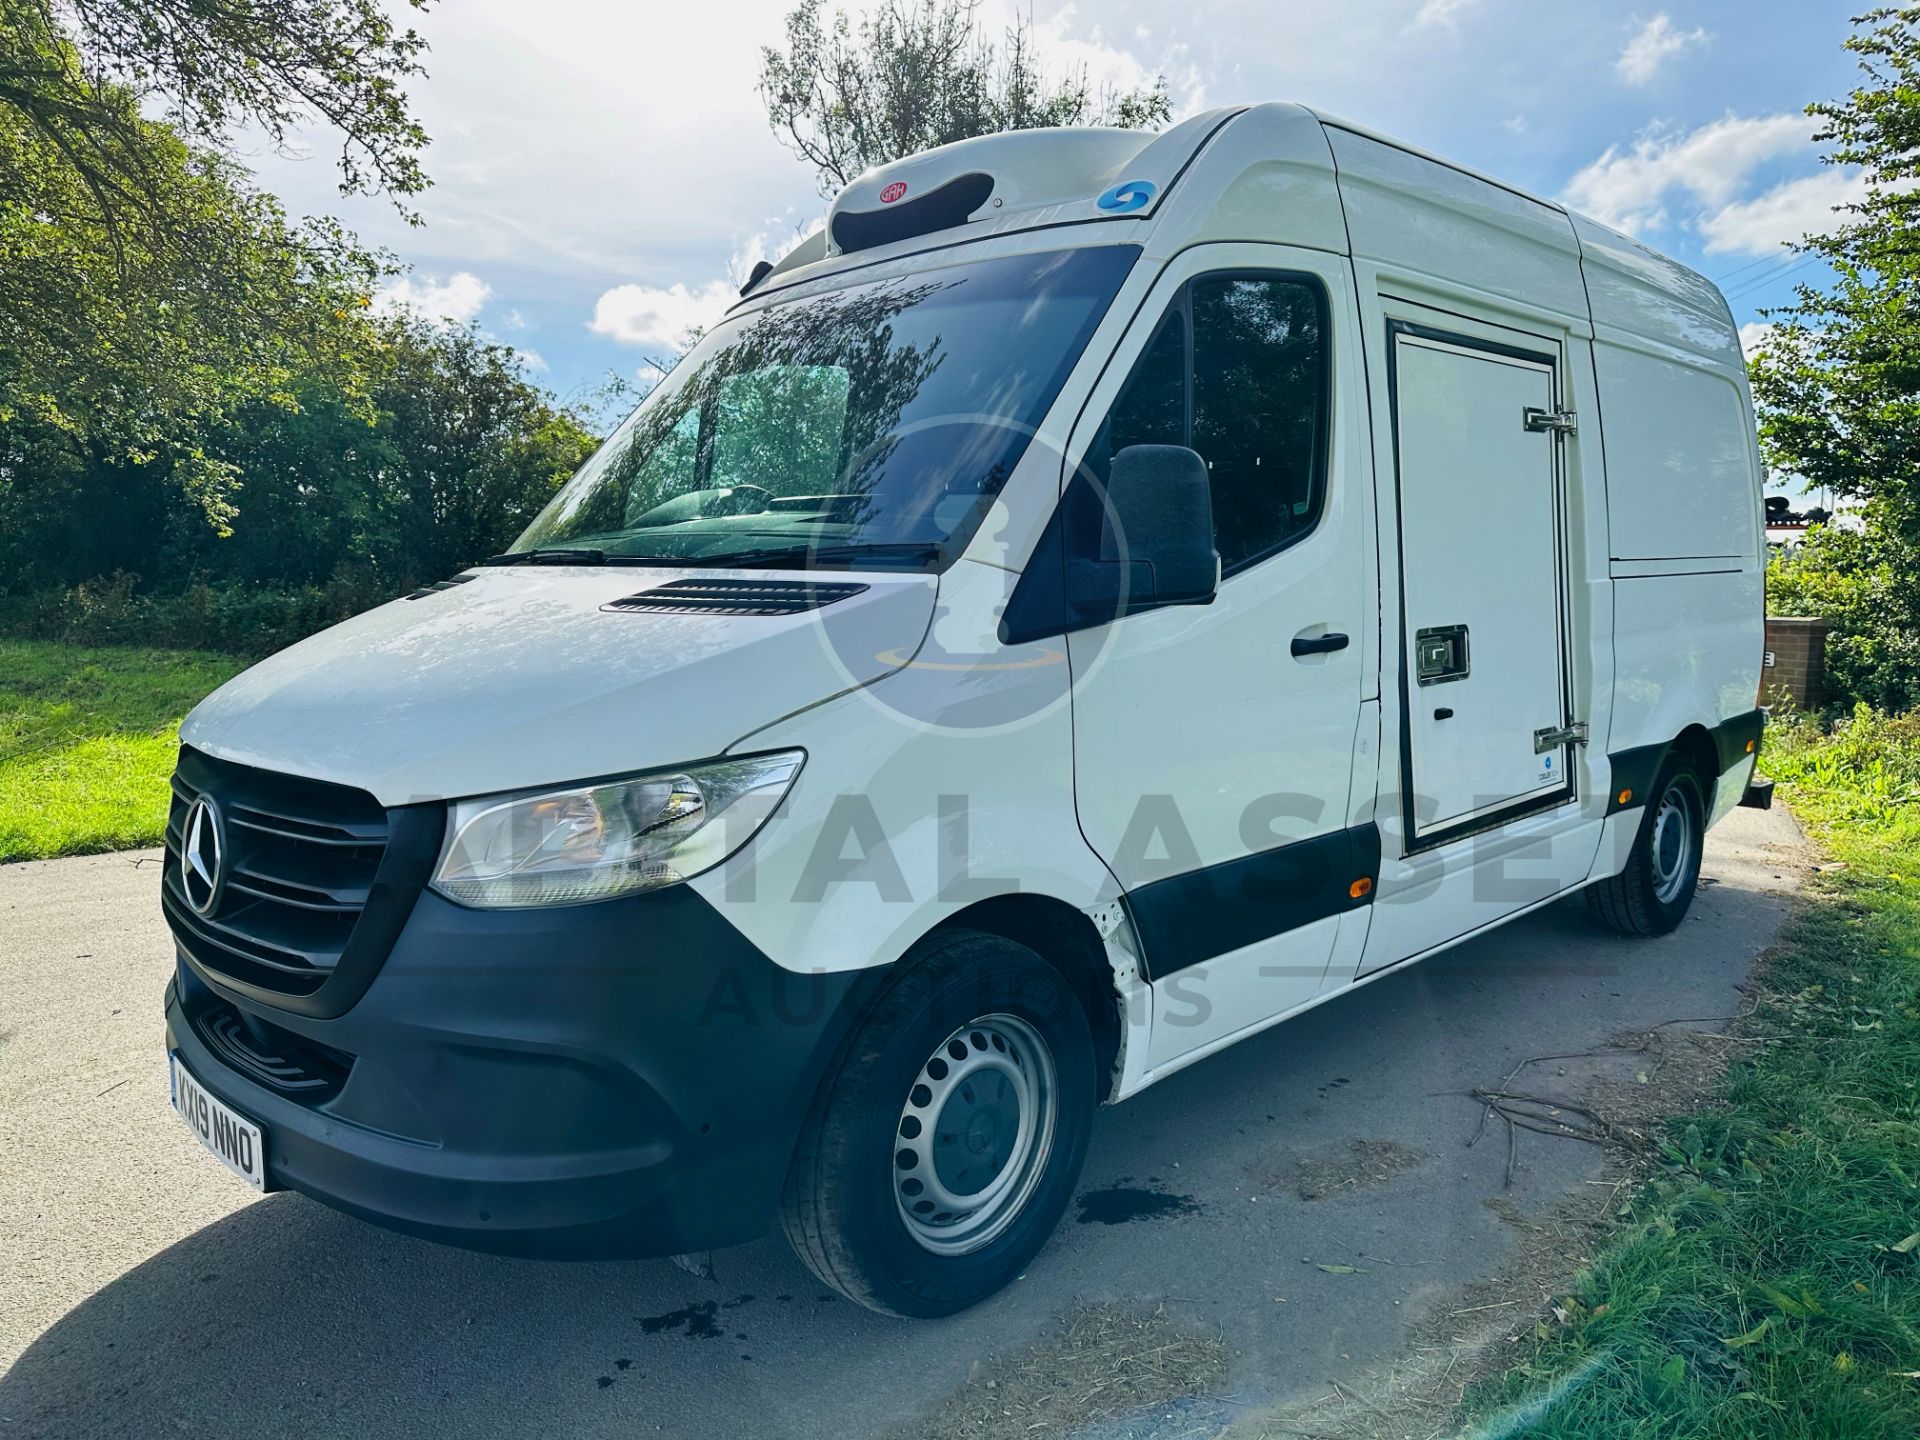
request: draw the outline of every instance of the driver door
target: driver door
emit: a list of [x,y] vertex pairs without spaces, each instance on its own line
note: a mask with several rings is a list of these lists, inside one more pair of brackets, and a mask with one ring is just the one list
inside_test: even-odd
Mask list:
[[1375,622],[1368,584],[1369,490],[1364,478],[1364,389],[1346,376],[1358,362],[1347,264],[1323,253],[1237,244],[1191,249],[1169,268],[1086,410],[1071,451],[1097,480],[1116,451],[1136,443],[1187,444],[1207,461],[1223,577],[1213,604],[1150,609],[1068,637],[1075,684],[1076,802],[1083,832],[1120,881],[1156,995],[1148,1059],[1154,1068],[1299,1006],[1321,990],[1342,913],[1357,906],[1353,882],[1377,872],[1378,832],[1350,824],[1357,725],[1373,671]]

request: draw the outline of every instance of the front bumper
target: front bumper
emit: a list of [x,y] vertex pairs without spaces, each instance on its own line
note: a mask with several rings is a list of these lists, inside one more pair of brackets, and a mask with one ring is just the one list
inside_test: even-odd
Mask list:
[[[696,892],[679,887],[649,895],[554,910],[475,912],[423,892],[367,992],[338,1018],[317,1019],[266,1006],[223,987],[182,953],[167,999],[167,1041],[207,1090],[265,1127],[269,1187],[290,1188],[378,1224],[470,1248],[559,1259],[665,1255],[742,1243],[769,1229],[800,1126],[821,1079],[879,974],[872,970],[800,977],[773,964]],[[259,1052],[327,1055],[331,1084],[301,1093],[232,1062],[234,1033]]]

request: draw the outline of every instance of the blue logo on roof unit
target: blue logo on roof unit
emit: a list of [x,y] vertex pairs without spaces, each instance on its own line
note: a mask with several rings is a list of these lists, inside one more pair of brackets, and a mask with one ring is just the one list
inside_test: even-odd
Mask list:
[[1113,186],[1098,197],[1096,204],[1102,210],[1115,213],[1130,213],[1144,208],[1152,201],[1157,189],[1153,182],[1146,180],[1128,180]]

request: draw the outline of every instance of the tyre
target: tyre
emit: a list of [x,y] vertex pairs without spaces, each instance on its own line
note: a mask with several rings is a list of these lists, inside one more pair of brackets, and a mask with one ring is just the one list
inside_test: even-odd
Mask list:
[[1587,888],[1590,910],[1616,932],[1638,938],[1672,932],[1686,915],[1696,891],[1703,850],[1706,815],[1705,794],[1698,776],[1680,757],[1668,757],[1655,784],[1651,803],[1647,806],[1625,869],[1619,874]]
[[850,1037],[809,1118],[788,1175],[782,1204],[784,1231],[797,1254],[824,1283],[869,1309],[901,1317],[950,1315],[989,1297],[1022,1272],[1055,1228],[1079,1178],[1095,1101],[1095,1053],[1087,1018],[1067,979],[1030,949],[998,936],[958,929],[929,936],[900,962],[901,971]]

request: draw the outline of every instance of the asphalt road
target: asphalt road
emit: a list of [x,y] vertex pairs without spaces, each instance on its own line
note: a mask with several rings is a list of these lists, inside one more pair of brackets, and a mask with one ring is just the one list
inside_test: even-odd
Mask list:
[[[1418,1317],[1505,1262],[1516,1215],[1540,1214],[1602,1173],[1599,1152],[1581,1143],[1523,1135],[1510,1190],[1504,1139],[1467,1148],[1480,1112],[1465,1092],[1500,1080],[1522,1057],[1589,1048],[1626,1029],[1739,1009],[1737,986],[1779,925],[1806,859],[1790,817],[1739,811],[1712,834],[1704,893],[1679,933],[1655,942],[1624,942],[1595,929],[1577,897],[1265,1033],[1099,1117],[1079,1205],[1026,1277],[999,1299],[948,1323],[891,1322],[829,1296],[775,1238],[720,1255],[713,1283],[661,1262],[569,1265],[479,1257],[391,1235],[287,1193],[257,1197],[200,1150],[167,1106],[159,997],[171,963],[151,857],[117,855],[0,867],[0,1367],[0,1435],[668,1434],[703,1437],[863,1437],[908,1434],[994,1357],[1040,1343],[1077,1298],[1167,1310],[1225,1340],[1229,1370],[1202,1430],[1397,1354]],[[1357,1139],[1391,1161],[1339,1177]]]

